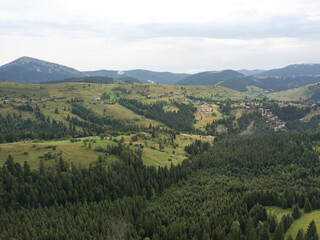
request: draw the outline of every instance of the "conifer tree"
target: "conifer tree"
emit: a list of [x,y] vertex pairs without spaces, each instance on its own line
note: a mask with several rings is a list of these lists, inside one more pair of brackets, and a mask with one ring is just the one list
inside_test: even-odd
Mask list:
[[295,220],[299,218],[300,218],[301,214],[298,204],[296,204],[293,208],[292,216]]
[[304,206],[304,212],[307,213],[311,212],[312,211],[312,207],[308,198],[306,198]]
[[293,238],[290,232],[288,236],[286,239],[287,240],[293,240]]
[[279,224],[272,238],[272,240],[284,240],[284,236],[283,225],[281,224]]
[[317,233],[316,225],[314,220],[312,220],[309,225],[306,233],[305,240],[318,240],[319,238],[319,237]]

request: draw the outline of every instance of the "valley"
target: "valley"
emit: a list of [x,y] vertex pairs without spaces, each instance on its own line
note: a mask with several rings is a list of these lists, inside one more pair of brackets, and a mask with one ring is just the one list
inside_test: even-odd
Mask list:
[[[303,230],[306,235],[313,219],[317,229],[320,223],[319,216],[320,191],[319,187],[320,104],[311,97],[317,93],[317,84],[274,93],[254,87],[242,92],[216,85],[201,86],[169,85],[155,83],[93,82],[91,78],[83,81],[39,84],[29,84],[0,81],[0,196],[0,210],[2,214],[0,221],[0,238],[12,236],[23,240],[22,234],[35,239],[42,239],[48,236],[74,236],[80,240],[93,235],[98,239],[151,239],[239,239],[274,238],[278,235],[287,239],[294,238]],[[101,220],[91,220],[90,227],[85,228],[87,222],[71,216],[74,215],[91,219],[90,215]],[[50,223],[57,225],[56,233],[51,233]],[[38,220],[47,224],[41,229],[37,228]],[[30,224],[28,228],[23,228],[22,217]],[[15,224],[20,230],[15,233],[11,230]],[[80,227],[85,230],[71,232]],[[73,226],[66,230],[62,225]],[[68,217],[67,221],[63,219],[63,215]]]

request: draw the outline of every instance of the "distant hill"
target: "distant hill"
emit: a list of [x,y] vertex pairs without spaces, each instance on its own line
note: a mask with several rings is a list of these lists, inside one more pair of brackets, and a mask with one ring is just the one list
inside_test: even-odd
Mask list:
[[225,70],[221,71],[213,71],[201,72],[187,77],[177,82],[176,85],[214,85],[219,83],[219,82],[239,77],[243,77],[244,75],[236,71],[232,70]]
[[264,77],[277,76],[285,77],[298,76],[309,76],[320,75],[320,64],[292,64],[294,65],[289,65],[283,68],[265,71],[257,75]]
[[243,92],[247,90],[247,86],[255,86],[271,92],[276,92],[299,87],[311,84],[320,82],[320,77],[314,76],[300,76],[282,77],[280,76],[274,77],[247,76],[249,77],[243,77],[233,78],[222,82],[220,85],[229,88],[239,91]]
[[247,76],[256,75],[261,73],[265,71],[265,70],[258,69],[250,70],[244,69],[240,69],[242,70],[236,70],[237,72],[242,73],[242,74]]
[[43,61],[38,59],[27,57],[21,57],[21,58],[0,67],[0,80],[3,80],[16,82],[27,83],[40,82],[54,80],[59,80],[67,78],[76,77],[85,77],[85,74],[75,69],[61,65],[49,62]]
[[108,77],[111,78],[116,78],[120,76],[124,76],[118,71],[114,70],[97,70],[95,71],[84,71],[83,73],[89,76]]
[[107,70],[89,71],[83,72],[86,74],[90,76],[105,76],[113,78],[122,79],[126,77],[130,77],[141,81],[142,82],[153,82],[163,84],[174,84],[178,81],[188,76],[189,76],[189,74],[181,73],[161,72],[157,72],[146,70],[139,69],[135,70],[121,71],[111,70]]
[[122,79],[118,79],[106,77],[100,77],[94,76],[96,77],[89,77],[71,78],[70,78],[62,80],[46,81],[41,83],[46,84],[51,84],[64,83],[77,82],[96,83],[102,83],[106,84],[117,83],[141,83],[140,81],[132,78],[128,77]]

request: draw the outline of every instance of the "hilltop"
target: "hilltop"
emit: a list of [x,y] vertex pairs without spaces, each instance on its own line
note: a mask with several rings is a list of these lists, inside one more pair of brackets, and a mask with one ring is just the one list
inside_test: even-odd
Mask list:
[[57,80],[61,80],[66,78],[77,77],[85,77],[85,74],[75,69],[66,66],[37,59],[28,57],[23,57],[4,65],[0,67],[0,80],[12,81],[16,82],[27,83],[39,82]]
[[214,85],[222,81],[238,77],[243,77],[244,75],[238,72],[231,70],[224,70],[222,71],[211,71],[198,73],[187,77],[177,82],[176,85]]

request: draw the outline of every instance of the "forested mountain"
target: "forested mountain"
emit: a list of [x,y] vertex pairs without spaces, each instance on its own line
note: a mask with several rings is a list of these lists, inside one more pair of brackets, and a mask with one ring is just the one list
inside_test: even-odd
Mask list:
[[283,77],[279,76],[271,77],[250,76],[246,77],[240,77],[229,79],[220,83],[220,85],[229,88],[240,91],[247,91],[247,86],[255,86],[268,91],[273,92],[281,91],[311,84],[320,82],[320,76],[297,76]]
[[238,72],[231,70],[225,70],[221,71],[211,71],[198,73],[187,77],[177,82],[176,81],[176,85],[212,85],[216,84],[220,82],[226,81],[226,80],[244,76],[244,75]]
[[0,80],[11,81],[25,83],[41,82],[45,81],[56,80],[61,80],[66,78],[77,77],[83,77],[87,75],[75,69],[61,65],[33,58],[27,57],[21,57],[21,58],[0,67]]
[[125,77],[129,77],[137,79],[143,82],[153,82],[163,84],[174,84],[178,81],[188,76],[188,74],[181,73],[161,72],[150,71],[148,70],[136,69],[138,70],[119,71],[109,70],[87,71],[83,73],[90,75],[91,76],[105,76],[113,78],[122,79]]
[[320,64],[293,64],[285,67],[284,68],[276,69],[265,71],[259,74],[257,74],[258,76],[267,77],[279,76],[280,77],[300,76],[310,76],[319,75],[320,73]]
[[249,71],[245,70],[236,72],[232,70],[226,70],[219,72],[204,72],[192,75],[176,83],[179,85],[213,85],[217,84],[229,88],[239,91],[246,92],[248,86],[255,86],[267,91],[274,92],[286,90],[320,82],[320,64],[296,64],[294,65],[290,65],[284,68],[266,71],[258,70]]

